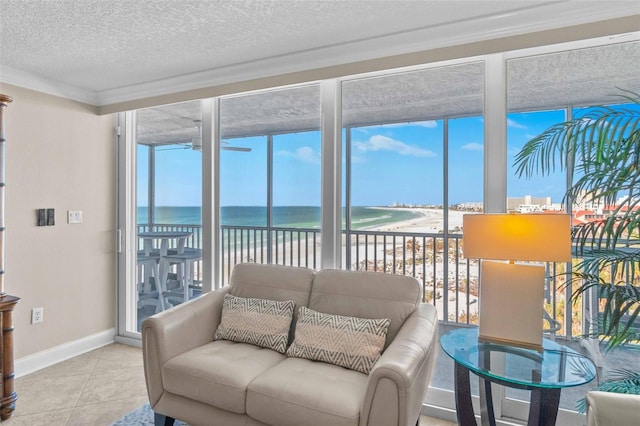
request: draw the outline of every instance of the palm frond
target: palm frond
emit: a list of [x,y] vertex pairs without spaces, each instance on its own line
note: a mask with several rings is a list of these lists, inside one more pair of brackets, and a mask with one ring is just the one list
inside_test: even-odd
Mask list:
[[[640,340],[640,327],[635,326],[640,314],[640,287],[629,285],[626,280],[620,281],[614,283],[605,281],[599,273],[600,268],[594,273],[574,272],[570,281],[573,289],[571,300],[574,304],[580,299],[581,295],[592,289],[596,289],[598,298],[603,302],[602,314],[597,323],[597,328],[588,337],[600,338],[604,335],[605,348],[609,350],[626,343]],[[599,265],[607,264],[603,260]]]
[[[598,385],[597,390],[599,391],[619,393],[640,395],[640,373],[627,368],[620,369],[615,369],[610,372],[610,376],[603,382]],[[586,399],[583,398],[576,402],[576,410],[582,413],[586,412]]]
[[[640,137],[640,111],[630,108],[613,108],[605,106],[593,107],[582,117],[553,125],[539,135],[527,142],[515,158],[516,174],[520,177],[530,177],[536,174],[547,175],[554,172],[558,169],[563,170],[569,165],[573,165],[583,172],[584,181],[577,186],[588,187],[587,183],[590,179],[601,180],[613,171],[621,169],[611,169],[609,162],[619,166],[621,160],[628,160],[630,165],[640,165],[638,141]],[[625,91],[620,97],[625,101],[640,105],[640,95],[630,91]],[[601,172],[593,176],[588,172]],[[594,189],[599,187],[589,186]],[[634,167],[637,173],[638,167]]]
[[[636,326],[640,311],[640,108],[627,106],[617,107],[600,106],[589,108],[581,117],[553,125],[539,135],[527,142],[515,158],[516,174],[521,177],[530,177],[535,174],[546,175],[571,167],[572,183],[562,202],[578,200],[592,201],[604,206],[615,205],[607,209],[605,218],[575,226],[571,232],[576,256],[581,258],[568,282],[573,288],[571,299],[575,303],[585,292],[596,291],[602,310],[595,335],[605,338],[606,347],[610,349],[634,340],[640,340],[640,326]],[[618,96],[624,102],[640,106],[640,95],[629,90],[621,90]],[[627,199],[623,202],[616,202],[623,196]]]

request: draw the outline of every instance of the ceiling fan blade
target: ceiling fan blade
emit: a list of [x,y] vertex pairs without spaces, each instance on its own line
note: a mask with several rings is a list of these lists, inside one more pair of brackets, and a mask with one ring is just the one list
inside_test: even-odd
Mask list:
[[236,151],[245,152],[249,152],[253,149],[250,148],[242,147],[222,146],[221,149],[224,150]]
[[189,146],[182,146],[180,147],[162,148],[156,148],[156,152],[163,151],[180,150],[191,149],[191,147]]

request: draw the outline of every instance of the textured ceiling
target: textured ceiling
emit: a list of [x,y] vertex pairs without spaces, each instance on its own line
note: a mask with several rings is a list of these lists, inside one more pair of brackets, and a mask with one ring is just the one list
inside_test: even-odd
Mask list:
[[484,0],[462,1],[390,0],[102,0],[0,0],[0,78],[6,82],[23,85],[27,82],[72,93],[76,99],[102,105],[110,100],[131,100],[143,94],[147,96],[314,68],[486,39],[566,26],[640,13],[640,1],[526,1],[500,1]]
[[[508,111],[520,111],[615,103],[620,101],[618,87],[640,93],[640,42],[621,43],[511,59],[507,62],[508,92]],[[479,61],[466,64],[445,66],[344,81],[342,88],[343,126],[358,126],[402,122],[424,121],[449,117],[482,115],[484,102],[484,63]],[[220,101],[221,136],[225,138],[282,133],[318,129],[320,125],[320,86],[316,84],[225,98]],[[138,142],[152,144],[187,143],[198,133],[192,121],[201,119],[199,101],[140,110],[138,114]]]
[[560,107],[576,105],[589,105],[613,103],[620,100],[614,97],[620,93],[616,88],[630,90],[640,93],[640,42],[623,43],[604,46],[510,60],[508,64],[509,109],[516,110],[538,109],[542,107]]

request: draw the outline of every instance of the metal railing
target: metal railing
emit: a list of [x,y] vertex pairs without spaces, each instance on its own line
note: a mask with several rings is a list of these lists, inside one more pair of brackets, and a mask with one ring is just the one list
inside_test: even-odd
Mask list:
[[[343,233],[342,269],[373,271],[413,276],[421,282],[424,292],[424,301],[437,305],[441,321],[468,324],[477,323],[477,281],[479,266],[477,261],[462,258],[461,234],[419,234],[403,232],[351,231]],[[241,262],[267,263],[318,268],[320,264],[320,230],[309,228],[278,228],[235,226],[221,226],[223,285],[227,284],[234,265]],[[445,237],[449,248],[445,251]]]
[[304,267],[316,269],[320,266],[320,231],[315,229],[272,227],[227,226],[223,225],[221,229],[221,242],[222,286],[227,284],[234,265],[241,262],[249,262],[275,264]]
[[[478,288],[479,264],[477,260],[464,258],[462,244],[462,234],[420,233],[362,230],[343,231],[342,269],[372,271],[404,275],[415,277],[422,285],[425,303],[435,304],[441,321],[454,324],[478,324]],[[305,267],[316,269],[320,268],[320,230],[316,228],[287,228],[223,225],[221,229],[221,249],[222,285],[228,284],[233,265],[243,262],[265,263]],[[562,275],[556,264],[550,264],[547,275],[546,306],[549,315],[560,322],[571,321],[580,321],[580,313],[571,312],[572,306],[566,299],[566,290],[561,289],[563,282],[555,277]],[[187,242],[187,247],[202,248],[202,229],[200,225],[183,225],[155,224],[154,226],[138,225],[138,232],[151,231],[188,231],[194,233]],[[558,335],[572,336],[571,324],[558,331]],[[201,279],[202,263],[197,261],[195,274],[197,279]]]
[[343,265],[346,269],[372,271],[412,276],[422,283],[424,302],[436,305],[441,321],[468,324],[477,324],[478,312],[478,291],[479,261],[464,258],[461,245],[462,234],[423,233],[368,231],[348,231],[349,246],[343,256]]
[[[184,224],[186,225],[164,224],[154,224],[150,226],[147,224],[137,224],[137,233],[146,232],[190,232],[193,234],[185,242],[185,246],[201,249],[202,247],[202,226],[198,225]],[[139,237],[138,242],[138,250],[141,250],[143,246],[143,241]],[[174,244],[168,248],[175,248],[175,241],[169,243]]]
[[[190,232],[193,234],[185,240],[185,247],[202,249],[202,225],[193,225],[187,224],[183,225],[167,224],[155,224],[152,226],[145,224],[137,224],[137,233],[148,232]],[[194,283],[200,284],[202,281],[202,260],[194,262],[193,271]],[[169,240],[168,245],[169,243],[168,249],[177,249],[177,240]],[[143,239],[138,238],[137,243],[137,250],[139,251],[143,250]],[[154,241],[154,249],[159,249],[158,245],[159,241]],[[174,266],[170,272],[171,273],[176,273]]]

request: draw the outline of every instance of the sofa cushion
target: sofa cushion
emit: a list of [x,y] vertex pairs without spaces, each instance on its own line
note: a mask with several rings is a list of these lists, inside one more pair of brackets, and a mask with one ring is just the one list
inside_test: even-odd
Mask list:
[[[282,301],[287,300],[294,300],[296,307],[308,305],[315,271],[309,268],[289,266],[246,263],[241,263],[234,266],[230,279],[230,287],[229,294],[241,297],[259,298]],[[289,343],[293,340],[294,326],[290,328]],[[294,318],[292,324],[296,324],[297,312],[294,312]]]
[[285,359],[285,355],[271,350],[248,344],[219,340],[191,350],[175,357],[166,362],[162,367],[162,377],[164,388],[168,392],[198,401],[222,409],[241,414],[245,413],[246,394],[248,385],[258,376]]
[[224,298],[220,323],[215,333],[214,340],[230,340],[235,342],[248,343],[258,346],[268,348],[282,353],[286,351],[295,305],[293,301],[276,301],[264,299],[238,297],[227,294]]
[[329,364],[297,358],[288,358],[260,375],[250,384],[247,394],[247,414],[255,419],[268,424],[281,425],[330,425],[334,426],[357,425],[366,389],[368,376],[362,373]]
[[374,319],[387,318],[391,320],[385,343],[385,349],[395,337],[398,331],[409,315],[415,311],[421,302],[421,287],[419,282],[412,277],[374,272],[346,271],[325,269],[316,273],[308,307],[316,311],[340,315]]
[[367,319],[322,313],[304,307],[300,307],[295,333],[295,339],[287,351],[288,356],[310,359],[334,364],[368,374],[381,355],[390,321],[389,319]]
[[267,265],[248,263],[242,263],[234,266],[230,279],[230,294],[240,297],[251,298],[258,298],[283,301],[288,300],[293,300],[297,306],[307,306],[315,271],[307,268],[276,265]]

